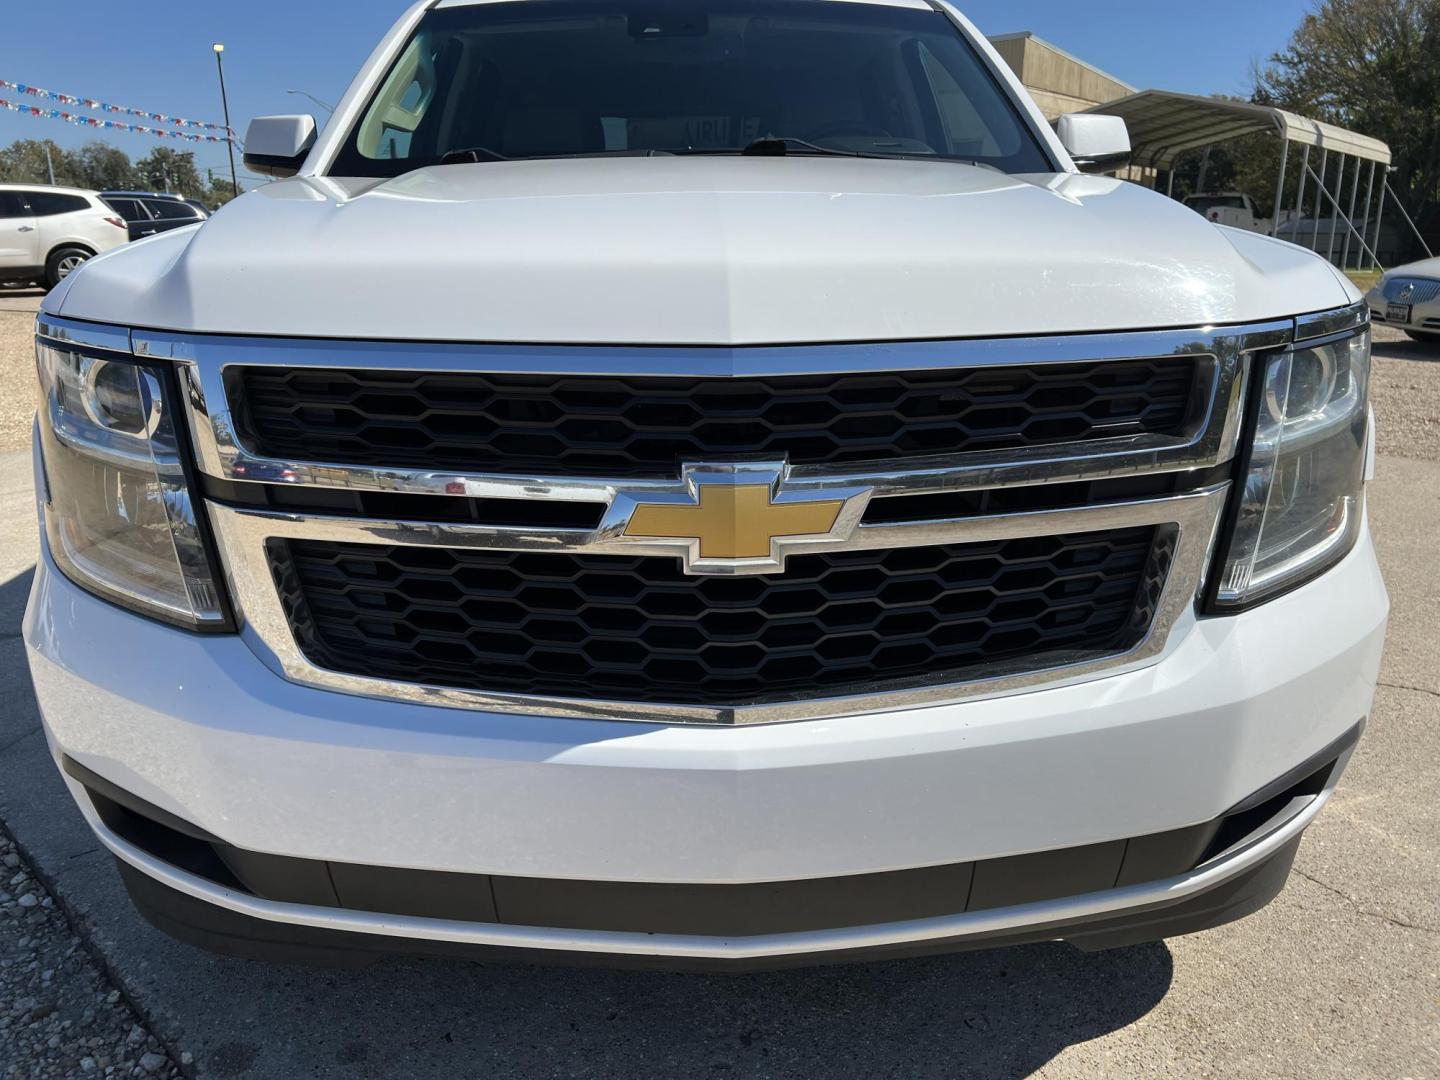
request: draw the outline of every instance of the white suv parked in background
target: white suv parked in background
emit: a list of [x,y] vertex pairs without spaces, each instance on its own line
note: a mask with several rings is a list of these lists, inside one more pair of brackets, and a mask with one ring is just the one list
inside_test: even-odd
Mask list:
[[54,287],[85,260],[128,242],[128,224],[101,200],[95,192],[70,188],[0,184],[0,281],[42,280],[48,287]]

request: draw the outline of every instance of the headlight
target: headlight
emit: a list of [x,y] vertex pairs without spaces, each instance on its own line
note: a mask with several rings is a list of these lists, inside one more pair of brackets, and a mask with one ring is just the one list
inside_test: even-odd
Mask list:
[[227,619],[188,487],[176,434],[177,413],[168,388],[167,371],[130,360],[78,352],[42,340],[36,344],[41,390],[40,427],[47,493],[45,520],[50,551],[57,565],[73,582],[112,601],[189,628],[224,628]]
[[1217,607],[1233,608],[1266,599],[1327,569],[1353,548],[1361,526],[1368,413],[1370,337],[1368,330],[1340,340],[1293,349],[1258,364],[1260,400],[1250,459],[1228,550],[1222,564],[1215,601]]

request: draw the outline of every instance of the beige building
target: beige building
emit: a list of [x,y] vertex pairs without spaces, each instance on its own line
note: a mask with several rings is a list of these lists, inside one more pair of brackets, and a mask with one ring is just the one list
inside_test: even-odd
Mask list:
[[[990,37],[991,43],[1025,86],[1044,114],[1053,123],[1061,114],[1079,112],[1135,94],[1136,88],[1091,65],[1030,32],[1026,31]],[[1131,167],[1117,172],[1118,177],[1150,185],[1155,181],[1155,169]]]
[[1027,31],[989,38],[992,44],[1026,87],[1048,119],[1053,121],[1064,113],[1084,111],[1094,106],[1134,94],[1137,89],[1085,62]]

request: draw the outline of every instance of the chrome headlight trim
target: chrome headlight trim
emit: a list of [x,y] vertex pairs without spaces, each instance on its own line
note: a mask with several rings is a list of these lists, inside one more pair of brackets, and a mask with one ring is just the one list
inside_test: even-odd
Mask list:
[[[1316,317],[1312,325],[1331,332],[1294,341],[1290,347],[1265,356],[1257,369],[1234,493],[1205,608],[1214,615],[1235,614],[1274,599],[1321,576],[1354,549],[1363,529],[1365,476],[1372,418],[1367,395],[1371,368],[1368,307],[1364,303]],[[1336,492],[1330,512],[1314,516],[1313,542],[1306,543],[1304,534],[1289,536],[1282,530],[1279,545],[1274,540],[1275,527],[1289,514],[1311,510],[1324,482],[1349,485]],[[1298,382],[1295,363],[1306,357],[1323,373],[1343,359],[1344,372],[1328,371],[1323,402],[1295,404]],[[1314,385],[1305,386],[1306,398],[1314,396]]]
[[42,520],[54,564],[79,587],[136,613],[196,632],[223,632],[235,629],[228,602],[219,589],[221,574],[195,485],[178,387],[168,366],[116,351],[117,335],[98,331],[35,338],[41,394],[35,429],[43,471]]

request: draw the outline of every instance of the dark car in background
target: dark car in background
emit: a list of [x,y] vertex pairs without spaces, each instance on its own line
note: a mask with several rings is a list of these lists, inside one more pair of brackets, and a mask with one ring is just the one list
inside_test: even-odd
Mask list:
[[207,218],[209,213],[202,204],[171,194],[118,191],[100,192],[102,200],[127,222],[131,241],[185,226],[195,224]]

